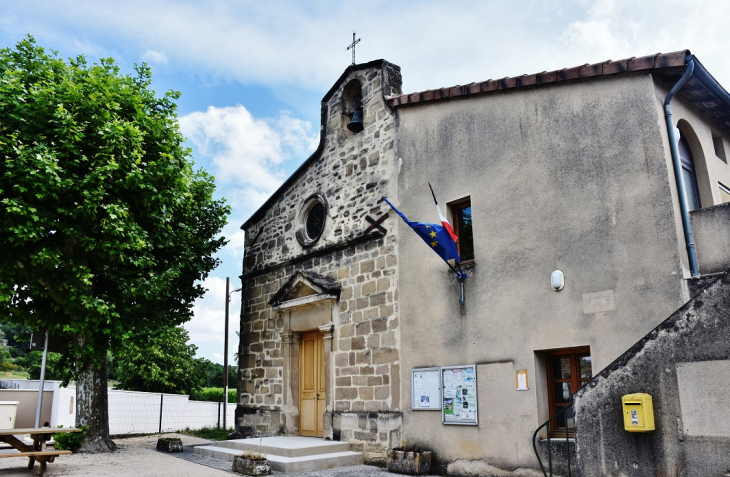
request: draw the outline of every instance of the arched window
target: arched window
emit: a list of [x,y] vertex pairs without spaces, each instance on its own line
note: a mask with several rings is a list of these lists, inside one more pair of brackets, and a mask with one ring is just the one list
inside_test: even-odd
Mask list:
[[695,210],[701,208],[701,205],[694,161],[688,144],[686,138],[680,133],[680,138],[678,142],[678,150],[681,161],[683,179],[684,181],[688,207],[689,211]]

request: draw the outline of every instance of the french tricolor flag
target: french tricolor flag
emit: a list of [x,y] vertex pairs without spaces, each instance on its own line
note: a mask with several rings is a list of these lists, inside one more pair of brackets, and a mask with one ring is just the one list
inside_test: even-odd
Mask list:
[[432,186],[429,181],[429,187],[431,191],[436,207],[439,218],[444,228],[448,233],[453,241],[458,244],[458,238],[453,229],[447,218],[443,216],[434,193]]

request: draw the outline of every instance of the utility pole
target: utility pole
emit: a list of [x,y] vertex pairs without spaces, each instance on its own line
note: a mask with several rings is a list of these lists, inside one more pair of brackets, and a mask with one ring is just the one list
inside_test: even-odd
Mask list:
[[49,332],[50,331],[46,330],[43,350],[40,376],[39,385],[39,390],[37,402],[37,407],[35,419],[35,427],[38,428],[40,427],[40,417],[41,413],[43,396],[45,382],[45,370],[47,361],[47,357],[49,341]]
[[229,382],[228,381],[228,340],[229,318],[229,305],[231,298],[231,294],[242,290],[242,288],[238,288],[234,290],[230,291],[230,278],[226,277],[226,293],[225,314],[224,361],[224,372],[223,381],[224,385],[223,408],[223,428],[227,430],[227,415],[228,393]]

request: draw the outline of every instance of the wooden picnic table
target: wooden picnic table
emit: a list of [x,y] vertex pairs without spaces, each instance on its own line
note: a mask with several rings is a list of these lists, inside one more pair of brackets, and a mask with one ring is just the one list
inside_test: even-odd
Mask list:
[[[0,453],[0,458],[17,457],[29,457],[28,469],[32,469],[37,460],[40,465],[40,476],[44,477],[47,463],[53,463],[56,456],[63,455],[70,455],[72,452],[68,450],[46,450],[46,443],[51,439],[53,434],[60,433],[77,432],[81,432],[81,429],[75,428],[58,428],[43,427],[35,428],[0,429],[0,442],[5,442],[18,451],[13,453]],[[32,447],[16,437],[18,435],[30,435],[33,441]]]

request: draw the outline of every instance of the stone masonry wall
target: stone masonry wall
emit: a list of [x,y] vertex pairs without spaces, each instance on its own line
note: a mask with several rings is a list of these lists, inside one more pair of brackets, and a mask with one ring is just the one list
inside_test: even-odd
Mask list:
[[[269,300],[299,271],[312,272],[336,280],[341,288],[332,341],[333,397],[329,397],[325,418],[325,437],[350,441],[355,449],[365,451],[367,460],[379,460],[394,439],[399,439],[400,410],[399,324],[397,302],[397,230],[394,213],[382,224],[388,233],[363,235],[368,226],[365,215],[377,219],[389,210],[387,205],[379,202],[381,192],[394,196],[396,166],[393,148],[396,115],[383,101],[383,96],[400,92],[399,68],[383,61],[349,68],[323,102],[323,143],[319,155],[310,159],[305,171],[286,187],[261,218],[246,227],[239,369],[237,427],[245,435],[265,436],[298,431],[298,423],[286,423],[287,413],[283,411],[286,388],[282,350],[283,314],[272,309]],[[303,248],[295,237],[298,214],[303,202],[316,193],[326,200],[328,208],[325,229],[320,239],[310,248]],[[342,91],[354,78],[362,84],[365,130],[355,135],[344,128],[348,119],[343,113]]]

